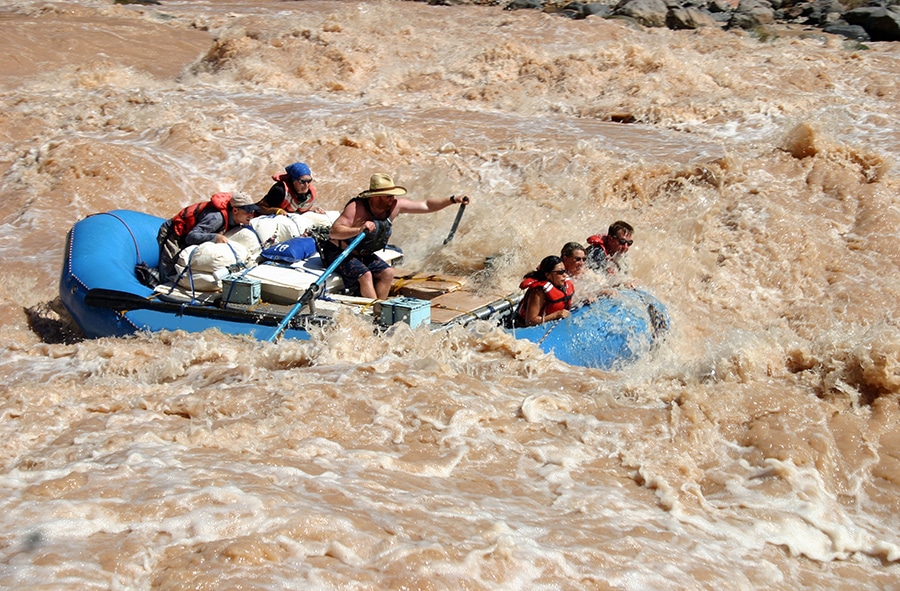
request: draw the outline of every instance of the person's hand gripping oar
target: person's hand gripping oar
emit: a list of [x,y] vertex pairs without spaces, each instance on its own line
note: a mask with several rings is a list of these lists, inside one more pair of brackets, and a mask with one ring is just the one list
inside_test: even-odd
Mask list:
[[452,203],[460,203],[460,206],[449,234],[443,243],[445,245],[450,242],[453,238],[457,229],[466,207],[469,202],[469,197],[465,195],[461,197],[456,197],[455,195],[450,198]]
[[266,341],[275,343],[287,327],[291,320],[303,307],[311,299],[317,297],[324,289],[324,285],[327,279],[361,242],[367,236],[365,231],[357,235],[350,243],[347,247],[326,269],[322,274],[304,293],[295,305],[283,319],[271,336]]

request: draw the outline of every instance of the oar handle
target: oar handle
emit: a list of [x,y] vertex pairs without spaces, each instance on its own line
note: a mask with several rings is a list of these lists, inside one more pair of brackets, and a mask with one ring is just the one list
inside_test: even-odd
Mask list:
[[274,342],[279,338],[295,315],[299,312],[308,301],[310,297],[317,295],[320,286],[322,286],[328,278],[366,236],[366,232],[364,230],[354,238],[347,247],[326,269],[319,277],[304,293],[295,305],[283,319],[271,336],[267,340],[267,342]]

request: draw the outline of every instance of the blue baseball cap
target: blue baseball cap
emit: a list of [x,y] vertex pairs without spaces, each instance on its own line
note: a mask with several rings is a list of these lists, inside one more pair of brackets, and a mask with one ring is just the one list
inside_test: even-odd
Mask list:
[[300,162],[296,162],[284,168],[290,176],[292,180],[296,180],[304,176],[312,176],[310,169],[305,163]]

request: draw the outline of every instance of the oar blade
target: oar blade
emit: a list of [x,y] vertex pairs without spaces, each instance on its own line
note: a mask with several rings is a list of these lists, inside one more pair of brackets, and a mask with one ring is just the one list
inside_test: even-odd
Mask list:
[[466,207],[466,203],[460,204],[460,206],[450,231],[447,237],[443,243],[445,245],[450,242],[453,238],[459,225],[461,219]]

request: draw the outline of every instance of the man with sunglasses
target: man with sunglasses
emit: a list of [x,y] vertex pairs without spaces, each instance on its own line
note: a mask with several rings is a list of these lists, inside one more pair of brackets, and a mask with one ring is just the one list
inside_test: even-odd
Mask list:
[[295,162],[285,168],[285,173],[271,177],[276,182],[263,199],[258,203],[261,215],[285,215],[289,213],[304,213],[311,211],[318,213],[325,213],[324,209],[313,204],[316,198],[316,189],[312,184],[313,180],[309,166],[302,162]]
[[594,235],[587,238],[588,246],[586,250],[587,262],[589,267],[599,272],[604,272],[613,275],[623,271],[624,258],[633,242],[633,227],[626,222],[619,220],[610,225],[607,235]]
[[605,273],[601,275],[596,273],[586,265],[587,256],[585,247],[577,242],[568,242],[562,247],[560,255],[569,276],[577,286],[576,294],[572,304],[578,306],[595,301],[599,296],[612,297],[616,295],[616,290],[609,287],[609,275]]

